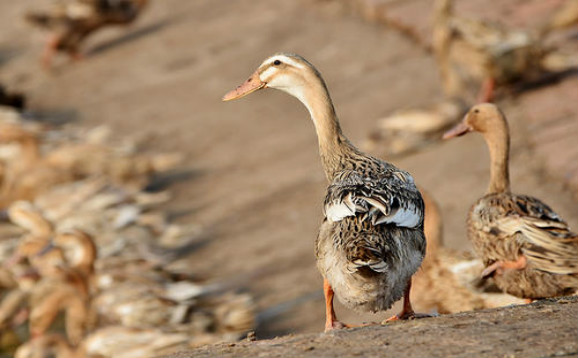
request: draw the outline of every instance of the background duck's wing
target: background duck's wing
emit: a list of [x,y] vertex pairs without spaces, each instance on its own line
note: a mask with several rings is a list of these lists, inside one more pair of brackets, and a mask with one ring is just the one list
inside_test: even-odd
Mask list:
[[496,221],[496,228],[508,235],[515,235],[522,247],[522,251],[535,268],[540,270],[558,274],[578,274],[578,237],[576,233],[571,232],[567,224],[548,206],[537,199],[525,196],[513,196],[514,204],[512,208],[516,211]]
[[346,217],[353,216],[359,217],[360,221],[369,221],[372,225],[393,224],[400,227],[417,228],[423,226],[423,216],[424,206],[422,198],[410,174],[396,169],[381,172],[378,176],[364,176],[354,171],[343,171],[337,175],[328,189],[324,205],[324,213],[327,219],[333,222],[339,221]]

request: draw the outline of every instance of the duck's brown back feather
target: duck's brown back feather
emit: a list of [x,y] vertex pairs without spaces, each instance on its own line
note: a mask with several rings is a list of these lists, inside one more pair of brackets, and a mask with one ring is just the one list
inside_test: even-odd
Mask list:
[[578,237],[559,216],[547,205],[535,198],[523,195],[515,195],[508,193],[487,194],[472,206],[468,220],[469,235],[476,250],[487,266],[497,261],[515,261],[523,254],[527,260],[527,269],[510,271],[503,275],[496,276],[495,280],[502,289],[517,296],[527,298],[538,298],[562,295],[578,289]]

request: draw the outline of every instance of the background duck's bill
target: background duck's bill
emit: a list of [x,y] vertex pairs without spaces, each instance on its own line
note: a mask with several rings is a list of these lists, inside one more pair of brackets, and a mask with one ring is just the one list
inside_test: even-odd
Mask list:
[[460,136],[465,134],[470,131],[470,127],[467,125],[462,121],[452,128],[444,133],[443,138],[444,139],[448,139]]

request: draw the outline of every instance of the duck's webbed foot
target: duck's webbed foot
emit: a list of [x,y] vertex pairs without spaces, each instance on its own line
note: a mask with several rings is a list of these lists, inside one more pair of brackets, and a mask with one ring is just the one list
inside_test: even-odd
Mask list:
[[340,329],[349,328],[350,326],[341,322],[337,320],[327,320],[325,326],[325,332],[331,331],[332,330],[336,330]]
[[410,299],[411,279],[410,280],[404,294],[404,301],[403,308],[401,312],[383,321],[382,324],[386,324],[387,323],[402,320],[408,320],[413,319],[433,317],[432,315],[421,313],[416,313],[413,309]]
[[487,267],[483,270],[481,275],[483,279],[491,276],[495,274],[501,275],[507,270],[521,270],[527,267],[527,261],[525,255],[520,255],[516,261],[497,261]]
[[326,315],[325,332],[332,331],[332,330],[357,327],[365,326],[364,324],[358,325],[352,325],[343,323],[337,320],[335,312],[333,306],[333,300],[334,292],[327,280],[324,280],[324,290],[326,305]]
[[436,315],[432,315],[423,313],[417,313],[413,311],[408,312],[403,310],[401,310],[403,311],[383,321],[385,322],[382,323],[396,322],[394,321],[404,320],[408,320],[433,317]]

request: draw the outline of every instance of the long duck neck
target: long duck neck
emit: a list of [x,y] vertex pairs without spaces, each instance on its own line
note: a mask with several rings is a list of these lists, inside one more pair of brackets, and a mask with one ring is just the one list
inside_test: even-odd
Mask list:
[[507,124],[504,121],[503,125],[488,133],[484,133],[484,137],[487,143],[489,149],[491,162],[490,171],[490,184],[488,189],[488,193],[506,193],[510,192],[509,170],[509,152],[510,142]]
[[318,139],[320,154],[325,173],[328,180],[332,181],[336,173],[340,170],[344,169],[344,158],[350,157],[361,154],[358,149],[354,147],[342,132],[334,107],[326,86],[321,77],[306,86],[305,85],[303,94],[295,96],[308,108],[315,127]]

